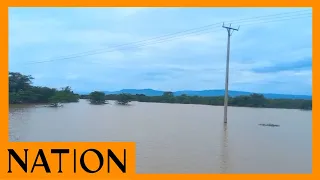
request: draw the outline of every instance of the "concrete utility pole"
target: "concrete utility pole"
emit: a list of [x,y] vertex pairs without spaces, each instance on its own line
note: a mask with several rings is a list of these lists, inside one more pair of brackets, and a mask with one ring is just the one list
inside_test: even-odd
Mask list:
[[223,22],[223,28],[227,29],[228,35],[227,52],[226,67],[226,71],[225,86],[225,90],[224,107],[224,123],[227,123],[227,114],[228,98],[228,89],[229,73],[229,62],[230,46],[230,38],[233,32],[234,31],[238,31],[240,26],[236,29],[231,27],[231,25],[230,23],[229,27],[226,27]]

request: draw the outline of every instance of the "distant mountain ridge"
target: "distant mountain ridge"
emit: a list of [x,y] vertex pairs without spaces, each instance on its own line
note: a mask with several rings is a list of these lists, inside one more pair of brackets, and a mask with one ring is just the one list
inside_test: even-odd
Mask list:
[[[173,91],[174,95],[178,96],[184,94],[191,96],[205,96],[203,97],[210,96],[224,96],[224,90],[198,90],[200,91],[192,90],[185,90],[181,91]],[[156,90],[152,89],[123,89],[119,91],[104,91],[105,94],[118,94],[122,93],[135,94],[143,94],[147,96],[161,96],[165,91]],[[305,95],[295,95],[285,94],[265,93],[260,93],[258,94],[263,94],[266,98],[279,99],[304,99],[311,100],[313,96]],[[229,91],[229,96],[234,97],[244,95],[249,95],[255,92],[235,91]],[[80,94],[90,94],[87,92],[77,92]]]

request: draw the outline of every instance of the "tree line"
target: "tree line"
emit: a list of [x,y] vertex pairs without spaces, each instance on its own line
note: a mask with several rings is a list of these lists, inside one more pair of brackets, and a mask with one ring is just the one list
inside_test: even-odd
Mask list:
[[[106,94],[104,92],[94,91],[87,95],[80,95],[73,92],[69,86],[60,89],[60,90],[53,88],[38,86],[33,86],[32,83],[33,77],[29,75],[24,75],[17,72],[9,72],[9,104],[34,103],[59,103],[77,102],[81,99],[88,99],[91,104],[104,104],[108,103],[108,100],[114,100],[121,105],[127,105],[132,101],[145,102],[166,103],[189,104],[198,104],[220,106],[224,105],[224,97],[222,96],[207,97],[197,96],[191,96],[184,94],[176,97],[172,92],[165,92],[160,96],[147,96],[143,94]],[[229,97],[228,106],[249,107],[274,108],[296,109],[312,110],[312,100],[294,99],[267,99],[261,94],[253,93],[253,94],[246,96]]]
[[95,92],[92,92],[88,95],[81,95],[80,98],[83,99],[87,99],[93,104],[106,104],[108,103],[107,100],[116,100],[116,102],[120,105],[126,105],[133,100],[134,100],[132,96],[133,95],[127,94],[123,94],[125,93],[119,94],[118,93],[117,98],[113,99],[108,98],[108,96],[106,96],[104,92],[97,91],[93,91]]
[[[112,100],[116,101],[120,104],[127,104],[132,101],[144,102],[165,103],[188,104],[200,104],[205,105],[224,106],[224,96],[205,97],[201,96],[189,96],[185,94],[178,96],[174,96],[173,92],[164,92],[162,96],[147,96],[143,94],[134,94],[136,95],[128,94],[110,94],[106,95],[102,92],[98,92],[101,94],[100,99],[104,102],[108,100]],[[245,107],[270,108],[298,109],[307,110],[312,110],[312,100],[296,99],[267,99],[261,94],[254,93],[246,96],[229,97],[228,102],[228,106]],[[83,99],[91,99],[91,94],[87,95],[81,95],[80,98]]]
[[73,102],[78,102],[80,98],[80,95],[73,92],[69,86],[60,89],[60,90],[53,88],[38,86],[33,86],[32,83],[33,77],[29,75],[24,75],[20,73],[16,72],[9,72],[9,104],[15,104],[38,103],[55,103],[60,102],[64,103]]

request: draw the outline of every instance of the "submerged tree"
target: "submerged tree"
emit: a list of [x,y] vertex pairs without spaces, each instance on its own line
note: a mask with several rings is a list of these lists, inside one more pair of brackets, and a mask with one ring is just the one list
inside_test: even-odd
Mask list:
[[49,100],[49,102],[54,103],[58,103],[62,102],[63,103],[74,102],[78,102],[80,97],[78,94],[73,93],[73,92],[69,86],[68,86],[64,88],[63,87],[60,91],[56,91],[56,92]]
[[119,96],[117,100],[117,103],[121,105],[128,105],[129,102],[131,102],[132,98],[130,94],[120,93],[122,94],[117,95]]
[[[198,104],[220,106],[224,106],[224,96],[199,96],[183,94],[178,96],[175,95],[171,92],[165,92],[161,95],[153,96],[149,96],[142,94],[109,94],[105,96],[107,100],[116,100],[120,104],[126,104],[131,101],[145,102],[168,103],[193,104]],[[228,106],[249,107],[272,108],[300,109],[307,110],[312,110],[312,99],[275,99],[267,98],[262,94],[258,94],[255,93],[251,94],[233,97],[229,96]]]
[[89,95],[89,99],[92,104],[106,104],[105,92],[104,94],[104,92],[94,91],[95,92],[91,92]]

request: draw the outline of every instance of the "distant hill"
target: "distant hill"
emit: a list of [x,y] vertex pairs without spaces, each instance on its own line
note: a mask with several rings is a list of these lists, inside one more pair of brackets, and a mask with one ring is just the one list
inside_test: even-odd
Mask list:
[[[160,96],[162,95],[164,91],[155,90],[151,89],[122,89],[124,90],[116,91],[103,91],[107,94],[118,94],[122,93],[135,94],[144,94],[147,96]],[[173,92],[176,96],[184,94],[192,96],[224,96],[224,90],[206,90],[196,91],[190,90],[187,90],[183,91],[177,91]],[[311,100],[313,96],[303,95],[296,95],[282,94],[264,93],[260,93],[263,94],[266,98],[279,99],[306,99]],[[248,95],[253,93],[254,92],[236,91],[229,91],[229,96],[234,97],[242,95]],[[80,94],[88,94],[90,93],[84,92],[77,92]]]

